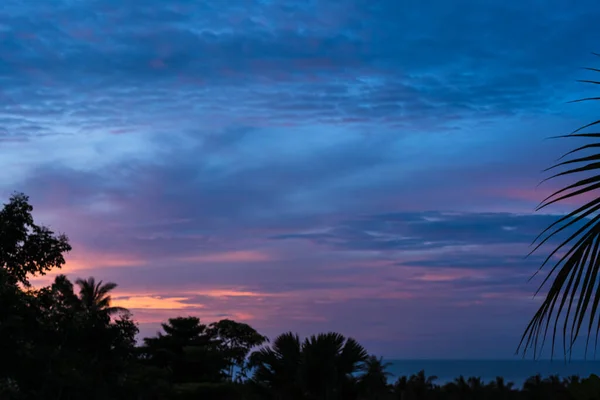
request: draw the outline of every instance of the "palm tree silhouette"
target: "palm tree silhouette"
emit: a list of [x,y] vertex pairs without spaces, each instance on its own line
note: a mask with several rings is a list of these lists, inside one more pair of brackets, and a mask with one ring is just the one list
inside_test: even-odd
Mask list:
[[398,400],[403,400],[405,399],[407,395],[408,385],[408,380],[407,376],[400,376],[396,381],[393,386],[393,392],[395,396]]
[[411,375],[407,381],[404,376],[395,383],[394,388],[395,393],[403,400],[414,399],[424,399],[427,395],[428,392],[432,391],[435,387],[434,383],[438,376],[426,376],[424,369],[415,374]]
[[498,376],[495,380],[491,381],[485,388],[487,392],[487,397],[491,399],[498,399],[498,400],[511,398],[513,393],[514,383],[512,382],[506,382],[503,377]]
[[506,382],[504,378],[499,376],[498,375],[494,381],[490,382],[488,386],[494,390],[503,393],[512,391],[514,387],[514,383],[512,382]]
[[350,386],[355,382],[352,378],[353,374],[361,370],[368,357],[367,351],[354,339],[345,337],[338,333],[330,332],[311,336],[303,342],[303,381],[310,398],[329,399],[346,398],[343,393],[347,390],[351,390]]
[[103,281],[96,282],[94,277],[90,277],[86,279],[77,278],[76,283],[79,287],[79,298],[83,309],[92,314],[103,314],[109,316],[117,313],[127,311],[124,308],[111,306],[111,297],[109,293],[117,287],[117,283],[110,282],[103,284]]
[[545,395],[545,383],[543,379],[540,374],[538,374],[528,378],[523,385],[523,391],[532,399],[543,399]]
[[[586,354],[591,335],[595,325],[596,343],[600,328],[600,324],[594,322],[600,302],[600,286],[596,285],[600,270],[600,196],[594,193],[600,186],[600,133],[587,131],[600,125],[600,120],[596,120],[570,133],[557,138],[593,139],[594,142],[577,147],[564,155],[546,171],[564,168],[543,181],[559,178],[574,178],[574,182],[556,191],[542,201],[535,211],[540,210],[561,201],[583,196],[591,199],[565,216],[559,218],[542,232],[534,241],[536,245],[530,254],[536,251],[544,244],[557,239],[559,234],[564,234],[570,230],[575,232],[567,234],[547,257],[539,268],[538,272],[552,260],[557,260],[540,286],[536,294],[554,277],[553,281],[543,302],[524,331],[517,352],[522,350],[524,356],[528,348],[533,348],[534,358],[542,349],[551,324],[553,325],[552,336],[552,357],[554,352],[557,329],[560,317],[563,316],[562,329],[564,356],[571,355],[574,343],[583,327],[586,334]],[[577,100],[573,102],[600,100],[600,96]],[[579,81],[599,85],[600,81],[590,80]],[[584,68],[594,72],[600,72],[598,68]],[[588,324],[583,324],[588,314]]]
[[563,384],[565,387],[569,387],[573,385],[575,385],[579,383],[581,379],[578,375],[573,375],[563,379]]
[[452,393],[456,394],[459,398],[463,399],[470,398],[472,390],[471,386],[468,381],[464,377],[463,375],[458,376],[460,377],[454,379],[454,381],[446,385],[447,390]]
[[302,354],[302,344],[298,335],[291,332],[287,332],[276,337],[270,346],[266,346],[254,352],[250,355],[249,364],[250,368],[254,368],[254,373],[251,380],[254,385],[262,388],[262,392],[271,392],[276,399],[288,399],[292,400],[301,398],[302,392],[300,388],[300,373]]
[[276,337],[271,346],[266,346],[252,353],[250,357],[250,364],[254,371],[252,380],[253,384],[277,399],[328,399],[351,398],[350,392],[354,392],[356,380],[353,375],[361,370],[363,363],[367,360],[368,354],[364,348],[355,340],[333,332],[314,335],[301,342],[297,334],[289,332]]
[[384,362],[382,357],[371,355],[365,361],[362,369],[362,373],[357,382],[359,391],[362,395],[371,400],[376,400],[388,398],[390,386],[388,383],[388,377],[392,375],[392,374],[385,370],[393,364],[388,362]]
[[428,390],[432,389],[434,387],[434,383],[437,379],[437,376],[426,376],[425,371],[421,369],[416,375],[412,375],[409,380],[409,383],[412,383],[414,385],[420,386],[427,389]]

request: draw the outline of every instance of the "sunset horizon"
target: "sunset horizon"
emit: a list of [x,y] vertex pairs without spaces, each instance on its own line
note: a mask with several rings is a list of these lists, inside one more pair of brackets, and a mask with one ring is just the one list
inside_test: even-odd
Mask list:
[[[550,174],[542,171],[578,142],[548,137],[566,134],[595,119],[593,104],[567,102],[593,95],[594,86],[575,81],[595,78],[585,67],[599,68],[597,25],[600,9],[588,0],[569,6],[561,2],[443,1],[417,5],[385,0],[376,5],[363,1],[148,1],[146,8],[112,1],[39,3],[7,0],[0,24],[2,123],[0,134],[0,196],[5,204],[13,192],[29,195],[35,221],[69,237],[73,250],[67,254],[65,267],[30,280],[34,287],[49,286],[57,275],[114,282],[113,304],[130,309],[143,337],[153,336],[168,318],[194,316],[206,325],[226,318],[246,323],[270,338],[291,330],[303,338],[320,332],[340,332],[387,359],[515,359],[521,335],[544,298],[545,291],[532,298],[544,276],[529,281],[549,252],[547,245],[527,258],[533,240],[550,224],[583,201],[577,197],[535,213],[536,205],[562,185],[561,179],[537,185]],[[572,359],[583,359],[585,340],[578,342]],[[553,357],[561,362],[562,348]]]

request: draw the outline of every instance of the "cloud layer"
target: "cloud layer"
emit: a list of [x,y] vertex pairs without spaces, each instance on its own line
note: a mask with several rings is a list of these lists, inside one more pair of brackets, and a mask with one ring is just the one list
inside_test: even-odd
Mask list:
[[[537,302],[530,299],[537,286],[526,283],[545,253],[525,259],[531,240],[556,217],[531,212],[557,183],[535,186],[544,176],[539,172],[568,147],[565,142],[541,139],[570,131],[592,118],[590,107],[565,105],[566,101],[586,95],[590,89],[573,82],[588,76],[578,68],[598,62],[591,55],[598,38],[594,33],[600,11],[591,0],[568,6],[558,0],[515,5],[495,0],[434,1],[417,5],[393,1],[162,1],[64,0],[43,4],[6,0],[0,22],[0,192],[5,199],[14,189],[30,194],[38,220],[70,235],[74,248],[65,271],[71,276],[90,276],[119,283],[117,302],[132,309],[147,335],[169,316],[192,314],[209,321],[226,317],[247,321],[271,336],[291,328],[304,334],[333,329],[359,338],[373,351],[392,357],[510,357]],[[548,211],[557,214],[573,206],[568,204]]]

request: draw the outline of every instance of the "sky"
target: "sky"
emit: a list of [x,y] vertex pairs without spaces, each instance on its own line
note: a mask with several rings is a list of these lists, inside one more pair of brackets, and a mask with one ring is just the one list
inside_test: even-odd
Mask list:
[[[90,276],[118,283],[114,302],[131,310],[144,336],[153,335],[168,317],[193,315],[208,323],[224,318],[245,322],[271,337],[291,329],[303,336],[333,330],[360,340],[370,352],[392,358],[512,358],[525,325],[542,300],[532,298],[538,283],[528,281],[547,251],[524,260],[536,235],[576,202],[534,213],[535,206],[561,182],[536,185],[546,176],[541,171],[575,143],[544,138],[569,132],[592,120],[595,110],[588,105],[566,103],[595,92],[577,80],[595,77],[581,67],[600,67],[598,22],[600,14],[596,1],[410,0],[204,0],[29,0],[3,0],[0,13],[0,196],[5,202],[13,191],[29,194],[37,221],[68,235],[74,248],[61,272],[73,278]],[[33,281],[46,285],[55,274]]]

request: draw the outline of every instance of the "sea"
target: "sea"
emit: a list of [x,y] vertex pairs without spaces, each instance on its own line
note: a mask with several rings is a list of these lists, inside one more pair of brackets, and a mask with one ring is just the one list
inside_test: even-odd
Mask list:
[[539,374],[543,377],[557,375],[562,378],[574,375],[586,377],[593,373],[600,376],[600,360],[572,360],[566,363],[563,358],[552,360],[450,360],[383,360],[390,364],[386,369],[391,375],[388,379],[392,384],[398,377],[412,375],[424,370],[426,376],[438,376],[434,383],[443,384],[452,381],[461,375],[465,377],[480,377],[485,383],[494,380],[498,376],[502,377],[508,382],[513,382],[516,387],[521,387],[528,377]]

